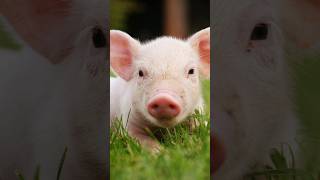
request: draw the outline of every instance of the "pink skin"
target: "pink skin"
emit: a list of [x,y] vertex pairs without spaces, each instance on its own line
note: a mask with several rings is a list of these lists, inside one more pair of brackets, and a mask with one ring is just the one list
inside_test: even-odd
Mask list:
[[[144,146],[152,152],[159,152],[161,146],[155,138],[150,134],[160,128],[170,128],[180,123],[187,123],[192,129],[196,126],[194,121],[190,122],[184,120],[197,108],[202,108],[202,100],[199,80],[200,73],[206,78],[210,78],[210,29],[208,28],[196,33],[185,41],[167,37],[163,37],[147,43],[141,43],[123,32],[115,30],[110,31],[110,62],[112,69],[119,77],[115,79],[111,85],[110,96],[112,98],[111,107],[114,107],[111,113],[116,117],[129,117],[122,120],[128,131],[129,135],[135,138]],[[190,69],[194,70],[189,74]]]
[[[174,125],[172,125],[173,119],[177,117],[180,112],[181,112],[182,108],[179,102],[180,100],[177,95],[172,92],[168,90],[158,90],[149,100],[146,106],[149,114],[156,119],[161,123],[166,126],[170,127]],[[159,152],[161,148],[160,144],[154,138],[150,136],[149,132],[153,132],[160,127],[158,127],[148,121],[145,116],[137,112],[131,114],[136,114],[136,116],[133,115],[131,118],[135,121],[129,121],[128,126],[128,131],[131,136],[137,138],[143,146],[155,153]],[[190,124],[190,126],[192,125],[194,124]]]
[[[165,127],[174,127],[175,123],[174,119],[182,112],[181,99],[176,94],[169,90],[161,90],[163,89],[157,91],[148,101],[146,105],[146,110],[147,108],[149,114]],[[143,114],[138,111],[133,111],[135,112],[131,112],[130,119],[128,123],[128,131],[129,135],[135,138],[140,142],[142,146],[149,150],[153,153],[158,153],[161,149],[161,147],[157,140],[154,139],[150,134],[151,132],[155,132],[159,127],[148,120]],[[191,127],[195,127],[194,121],[185,121],[186,124]]]
[[180,113],[181,109],[181,107],[177,101],[170,95],[166,93],[158,93],[158,94],[153,97],[152,97],[147,106],[148,111],[152,116],[160,121],[165,120],[169,120],[175,117]]

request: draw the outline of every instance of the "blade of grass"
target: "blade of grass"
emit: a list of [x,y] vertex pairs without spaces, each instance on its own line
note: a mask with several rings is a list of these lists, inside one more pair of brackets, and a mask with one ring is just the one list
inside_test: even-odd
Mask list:
[[63,167],[66,157],[66,156],[68,149],[66,146],[62,156],[61,161],[60,161],[57,173],[57,177],[56,180],[59,180],[62,172]]
[[16,174],[19,180],[25,180],[23,176],[20,172],[16,171]]
[[34,175],[34,180],[40,180],[40,166],[38,165],[36,169],[36,171]]

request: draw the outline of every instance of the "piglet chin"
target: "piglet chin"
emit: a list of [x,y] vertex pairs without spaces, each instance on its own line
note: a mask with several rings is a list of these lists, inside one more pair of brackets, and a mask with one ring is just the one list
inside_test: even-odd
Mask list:
[[211,173],[213,174],[220,168],[224,161],[226,156],[224,147],[222,143],[215,135],[211,135],[211,157],[213,158],[211,162],[213,162],[212,164]]

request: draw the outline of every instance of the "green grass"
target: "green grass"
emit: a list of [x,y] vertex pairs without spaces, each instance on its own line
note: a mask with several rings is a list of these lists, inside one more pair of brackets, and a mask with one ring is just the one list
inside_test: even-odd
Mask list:
[[290,146],[286,144],[282,144],[280,148],[275,148],[271,149],[270,154],[270,159],[272,163],[273,164],[267,165],[265,165],[265,167],[261,169],[263,170],[253,172],[248,175],[245,179],[248,180],[255,180],[258,178],[263,177],[267,180],[317,180],[318,174],[313,174],[309,171],[304,168],[298,168],[296,167],[296,163],[295,156],[296,156]]
[[[114,131],[111,131],[110,146],[110,161],[111,179],[118,180],[147,180],[151,179],[160,180],[181,180],[210,179],[210,128],[209,115],[208,113],[202,114],[195,112],[192,116],[200,122],[200,124],[192,133],[186,125],[179,125],[172,129],[161,129],[161,133],[165,134],[163,139],[161,139],[161,143],[163,150],[157,155],[152,154],[142,148],[136,140],[131,138],[118,121],[115,126]],[[209,103],[209,98],[210,92],[209,81],[203,82],[204,95],[206,98],[206,102]]]

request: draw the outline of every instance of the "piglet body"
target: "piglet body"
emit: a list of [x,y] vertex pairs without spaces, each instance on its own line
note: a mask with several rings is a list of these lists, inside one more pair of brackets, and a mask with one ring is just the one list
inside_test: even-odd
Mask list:
[[[294,83],[290,66],[293,56],[307,54],[311,51],[312,47],[316,47],[319,34],[319,13],[319,6],[315,1],[281,0],[260,0],[256,1],[250,0],[241,1],[227,0],[215,0],[212,4],[213,13],[211,20],[214,27],[213,55],[214,63],[213,100],[213,116],[212,140],[213,145],[212,154],[213,158],[212,179],[233,180],[242,179],[253,172],[260,172],[267,165],[272,166],[270,159],[270,149],[279,148],[283,143],[289,144],[295,154],[296,168],[300,168],[303,160],[299,155],[299,148],[296,138],[301,127],[295,111]],[[305,59],[297,56],[293,59]],[[265,178],[261,176],[256,178]]]
[[10,50],[0,47],[0,142],[1,146],[0,153],[0,180],[7,180],[19,179],[15,172],[21,173],[25,179],[33,179],[37,166],[40,166],[40,179],[50,180],[56,178],[59,164],[64,148],[68,148],[60,179],[94,180],[101,179],[106,179],[106,114],[106,86],[105,79],[106,75],[104,65],[107,60],[107,38],[105,30],[107,25],[107,1],[103,0],[86,1],[80,0],[66,0],[62,1],[50,0],[37,1],[29,0],[22,1],[18,0],[6,1],[0,0],[0,22],[1,26],[15,42],[21,46],[20,50]]
[[130,135],[138,140],[143,145],[152,150],[158,150],[159,146],[157,142],[150,137],[146,129],[152,131],[158,128],[170,128],[184,121],[193,113],[195,109],[202,109],[203,101],[201,96],[200,73],[209,78],[210,54],[210,29],[208,28],[197,33],[186,41],[176,39],[169,37],[162,37],[144,44],[142,44],[125,33],[120,31],[110,31],[111,63],[112,68],[120,77],[110,79],[110,94],[111,106],[110,113],[111,125],[116,118],[120,118],[124,127],[126,127]]

